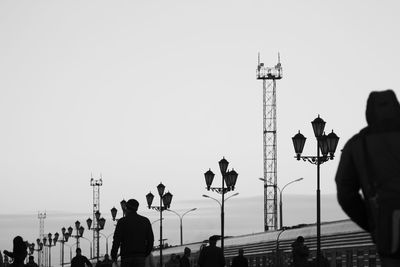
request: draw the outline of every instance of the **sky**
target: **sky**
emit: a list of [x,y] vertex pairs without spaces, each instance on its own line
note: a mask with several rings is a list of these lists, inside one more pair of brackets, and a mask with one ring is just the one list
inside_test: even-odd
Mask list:
[[400,4],[395,1],[183,1],[101,1],[0,1],[0,142],[0,214],[35,214],[39,211],[53,212],[90,213],[92,209],[92,189],[89,178],[102,179],[100,210],[106,214],[123,199],[136,198],[144,207],[146,194],[162,182],[173,195],[171,209],[181,210],[184,201],[213,201],[203,199],[201,194],[218,195],[205,189],[204,172],[211,168],[216,174],[216,183],[220,184],[218,161],[224,156],[239,174],[235,191],[240,193],[237,199],[263,195],[263,183],[257,179],[263,175],[262,106],[262,82],[255,79],[258,52],[266,66],[275,66],[279,52],[284,76],[277,84],[278,187],[300,177],[305,179],[285,189],[285,194],[316,195],[316,166],[295,160],[291,137],[299,130],[307,137],[304,155],[315,155],[316,145],[310,122],[319,114],[326,122],[326,132],[334,130],[340,138],[336,158],[321,166],[321,194],[335,194],[334,178],[342,147],[349,138],[365,126],[365,104],[370,91],[391,88],[399,92],[398,66],[400,61],[398,26],[400,21],[397,11]]

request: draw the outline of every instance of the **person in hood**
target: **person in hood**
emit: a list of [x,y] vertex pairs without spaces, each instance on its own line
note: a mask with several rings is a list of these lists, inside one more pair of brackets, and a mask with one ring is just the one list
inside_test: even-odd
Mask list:
[[[358,225],[363,229],[371,234],[374,242],[377,240],[376,229],[378,221],[379,221],[374,213],[376,209],[370,200],[376,196],[376,192],[382,196],[391,195],[395,197],[400,197],[400,105],[393,90],[371,92],[367,100],[366,115],[366,120],[368,125],[350,139],[343,148],[335,179],[337,188],[337,198],[340,205],[346,214]],[[400,259],[381,252],[379,242],[377,244],[379,255],[384,266],[400,266]]]

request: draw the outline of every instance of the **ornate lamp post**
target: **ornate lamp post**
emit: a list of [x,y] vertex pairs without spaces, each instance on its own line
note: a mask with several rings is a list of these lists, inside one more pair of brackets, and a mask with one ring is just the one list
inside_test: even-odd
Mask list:
[[[222,195],[221,208],[221,247],[224,251],[224,204],[225,194],[230,191],[234,191],[236,182],[238,174],[233,168],[231,171],[228,171],[228,167],[229,163],[224,157],[219,163],[220,170],[222,177],[222,183],[221,187],[211,187],[215,175],[210,169],[204,173],[205,177],[205,181],[207,186],[207,191],[211,190],[218,193]],[[226,183],[226,188],[225,186]]]
[[151,209],[155,209],[153,210],[159,211],[160,215],[160,267],[164,266],[163,265],[162,252],[163,247],[162,228],[162,214],[163,210],[166,210],[170,208],[170,206],[172,199],[173,195],[169,192],[168,192],[164,194],[165,187],[161,182],[157,187],[158,195],[159,193],[160,199],[159,206],[151,206],[152,202],[153,202],[154,196],[151,192],[146,195],[146,199],[148,204],[148,208]]
[[[100,219],[101,213],[98,211],[96,211],[94,220],[95,219],[97,223],[95,228],[92,229],[97,232],[97,236],[99,237],[99,235],[100,231],[104,229],[105,223],[106,222],[105,218],[101,217]],[[100,238],[97,238],[96,243],[97,241],[96,256],[97,262],[99,262],[99,240]],[[90,218],[89,217],[86,221],[87,223],[88,229],[91,229],[92,224],[93,220]]]
[[183,245],[183,223],[182,225],[183,217],[188,213],[196,210],[198,208],[193,208],[185,212],[181,215],[175,211],[169,209],[167,210],[175,214],[179,217],[180,221],[180,245]]
[[329,160],[333,160],[339,139],[339,138],[333,131],[329,134],[325,136],[324,130],[326,122],[318,116],[318,117],[311,122],[316,139],[317,143],[317,156],[301,156],[305,143],[306,139],[299,131],[292,139],[297,160],[309,161],[309,163],[317,165],[317,188],[316,192],[317,196],[317,256],[316,258],[317,262],[317,266],[320,266],[321,250],[321,236],[320,229],[321,225],[320,204],[320,165],[325,162]]
[[43,244],[39,238],[35,240],[37,241],[36,242],[38,246],[38,249],[35,249],[35,243],[28,244],[28,246],[30,254],[31,255],[35,252],[33,251],[37,251],[38,253],[37,260],[38,258],[38,265],[39,267],[41,263],[39,262],[40,260],[39,252],[42,251],[43,247]]
[[[62,233],[62,239],[58,240],[58,242],[60,242],[62,246],[61,249],[61,266],[65,265],[64,264],[64,246],[65,242],[67,242],[70,236],[69,232],[67,232],[65,227],[62,227],[61,231]],[[57,237],[58,239],[58,233],[56,233]]]
[[[114,206],[111,210],[112,220],[114,221],[118,221],[118,219],[116,219],[117,213],[118,211]],[[121,208],[123,212],[123,217],[125,216],[126,212],[126,201],[124,200],[123,199],[120,203]]]
[[[54,236],[54,238],[52,238],[52,234],[50,232],[47,237],[43,237],[43,245],[49,248],[49,267],[51,267],[51,247],[56,245],[58,238],[59,234],[57,232]],[[47,242],[48,240],[48,244]]]
[[84,227],[82,226],[81,226],[79,221],[76,221],[75,223],[76,235],[72,235],[73,229],[71,226],[68,229],[68,233],[70,237],[72,237],[76,238],[76,245],[78,249],[79,247],[79,238],[83,236],[84,231]]

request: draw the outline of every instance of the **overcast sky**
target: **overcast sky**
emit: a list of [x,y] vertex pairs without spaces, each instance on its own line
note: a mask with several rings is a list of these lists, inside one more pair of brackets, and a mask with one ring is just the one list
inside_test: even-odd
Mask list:
[[[86,212],[92,210],[91,172],[96,180],[102,173],[101,210],[106,213],[123,198],[137,198],[144,206],[145,195],[162,181],[173,195],[174,200],[202,200],[201,194],[206,193],[203,173],[210,168],[216,173],[216,182],[220,183],[218,161],[224,156],[239,174],[236,189],[243,196],[263,195],[263,184],[257,178],[263,176],[262,143],[262,82],[256,80],[257,52],[261,52],[261,60],[268,66],[275,65],[280,51],[284,77],[277,83],[278,182],[281,186],[298,177],[306,179],[285,189],[285,193],[316,194],[316,166],[295,160],[291,138],[299,129],[307,138],[304,154],[315,154],[316,146],[310,122],[319,114],[327,122],[326,131],[334,129],[340,138],[337,156],[347,140],[365,125],[365,103],[370,91],[392,88],[398,93],[400,52],[398,1],[97,1],[91,1],[0,1],[0,149],[1,213],[17,213],[47,210]],[[321,194],[335,193],[334,177],[339,157],[321,167]]]

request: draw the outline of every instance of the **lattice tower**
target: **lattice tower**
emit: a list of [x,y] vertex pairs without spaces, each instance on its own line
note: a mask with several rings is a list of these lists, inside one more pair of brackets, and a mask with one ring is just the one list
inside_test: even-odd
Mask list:
[[100,179],[98,180],[94,180],[91,176],[90,184],[93,188],[93,219],[92,223],[93,235],[93,248],[92,255],[96,255],[97,250],[99,249],[98,246],[98,241],[100,237],[98,231],[96,231],[96,230],[98,226],[98,222],[96,219],[95,213],[98,211],[100,212],[100,185],[101,187],[103,183],[102,181],[102,177],[100,174]]
[[276,80],[282,79],[282,69],[279,54],[278,55],[278,63],[273,67],[265,67],[264,63],[260,63],[260,55],[258,55],[257,80],[263,80],[263,147],[264,189],[264,229],[265,231],[277,229],[278,222],[277,205],[277,136],[276,113]]
[[[44,220],[46,217],[46,212],[38,212],[39,226],[39,239],[42,240],[43,240],[44,234]],[[38,252],[38,257],[37,261],[39,266],[42,267],[46,265],[47,267],[47,257],[45,257],[45,248],[48,248],[44,246],[42,250]]]

